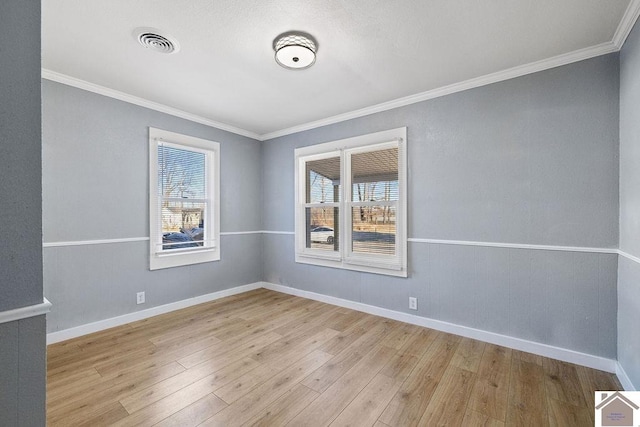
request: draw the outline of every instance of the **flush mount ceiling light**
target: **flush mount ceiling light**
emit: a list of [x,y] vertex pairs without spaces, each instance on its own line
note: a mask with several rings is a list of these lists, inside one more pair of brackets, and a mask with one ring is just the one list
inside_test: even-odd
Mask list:
[[180,49],[179,43],[172,37],[155,28],[141,27],[134,30],[133,35],[140,44],[146,48],[161,53],[169,54],[178,52]]
[[313,37],[306,33],[295,31],[280,34],[273,42],[273,48],[275,52],[275,59],[277,63],[285,68],[292,69],[304,69],[309,67],[315,63],[317,47],[317,43]]

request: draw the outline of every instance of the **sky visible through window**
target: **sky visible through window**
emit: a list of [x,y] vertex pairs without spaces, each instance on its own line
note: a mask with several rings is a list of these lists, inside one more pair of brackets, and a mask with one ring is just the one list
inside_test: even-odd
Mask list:
[[175,198],[204,199],[206,194],[205,154],[188,150],[175,148],[170,146],[159,145],[158,149],[159,169],[158,190],[161,196],[167,198]]
[[199,246],[202,244],[190,242],[203,240],[207,207],[206,196],[206,155],[200,152],[159,144],[158,149],[158,190],[162,222],[161,231],[163,235],[163,249],[180,249]]

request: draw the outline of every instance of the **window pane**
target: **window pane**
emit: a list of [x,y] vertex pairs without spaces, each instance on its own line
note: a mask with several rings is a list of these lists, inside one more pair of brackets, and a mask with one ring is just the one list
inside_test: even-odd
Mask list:
[[340,157],[334,157],[330,158],[306,162],[306,180],[307,184],[306,193],[306,203],[315,203],[338,202],[340,194]]
[[357,202],[384,201],[399,201],[398,169],[398,147],[389,149],[355,154],[351,155],[352,185],[352,201]]
[[163,201],[161,211],[163,249],[174,249],[203,246],[204,232],[204,223],[206,204],[202,203],[174,201]]
[[158,147],[158,189],[160,197],[169,198],[191,198],[202,199],[206,198],[206,183],[205,154],[188,150],[171,147],[160,144]]
[[352,220],[353,224],[352,237],[352,251],[357,253],[395,255],[396,221],[396,208],[388,206],[368,206],[364,207],[352,207]]
[[330,251],[339,251],[339,209],[336,207],[329,207],[325,208],[305,208],[307,228],[306,245],[307,248],[320,249]]

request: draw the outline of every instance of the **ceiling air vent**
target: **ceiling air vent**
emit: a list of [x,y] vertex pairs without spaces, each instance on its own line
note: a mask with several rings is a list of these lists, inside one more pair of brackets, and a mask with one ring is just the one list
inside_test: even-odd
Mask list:
[[144,47],[160,53],[171,54],[179,51],[180,47],[177,41],[172,37],[166,34],[163,34],[160,30],[153,28],[137,28],[134,32],[134,36],[138,41]]

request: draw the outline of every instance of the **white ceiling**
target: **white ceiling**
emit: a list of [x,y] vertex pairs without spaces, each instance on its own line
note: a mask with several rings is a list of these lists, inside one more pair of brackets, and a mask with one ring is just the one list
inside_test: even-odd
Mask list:
[[[138,101],[149,106],[262,139],[403,104],[585,58],[618,50],[637,18],[640,0],[218,0],[43,0],[42,5],[42,60],[44,77]],[[314,35],[319,45],[316,65],[301,71],[286,70],[275,63],[272,43],[276,35],[289,30],[301,30]],[[175,37],[182,47],[178,54],[164,55],[141,47],[131,34],[136,27],[155,27]]]

